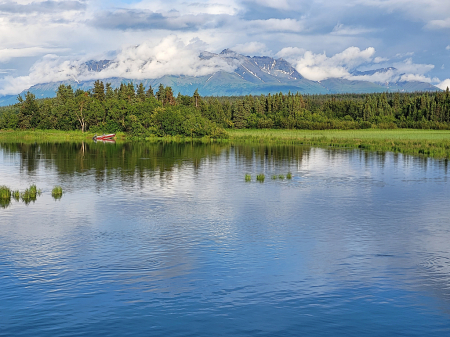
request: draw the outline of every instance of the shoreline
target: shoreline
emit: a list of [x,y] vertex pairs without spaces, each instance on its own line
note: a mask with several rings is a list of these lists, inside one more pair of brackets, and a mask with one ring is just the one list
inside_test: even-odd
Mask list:
[[[124,133],[117,133],[116,139],[118,143],[133,141],[164,142],[195,142],[206,143],[210,142],[240,144],[261,144],[298,145],[339,148],[357,148],[372,151],[390,152],[439,158],[450,158],[450,131],[446,130],[397,129],[329,130],[296,130],[274,129],[227,129],[228,139],[213,139],[208,137],[196,138],[177,136],[137,138],[129,137]],[[65,142],[69,141],[81,142],[86,141],[91,142],[93,136],[90,132],[50,130],[19,131],[11,130],[1,130],[0,135],[0,142],[23,142],[27,143],[38,142]]]

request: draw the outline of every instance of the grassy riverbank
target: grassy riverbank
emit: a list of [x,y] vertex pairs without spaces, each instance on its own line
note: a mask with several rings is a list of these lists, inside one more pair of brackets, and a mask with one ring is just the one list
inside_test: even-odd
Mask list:
[[386,151],[397,152],[414,155],[423,155],[438,158],[450,158],[450,131],[444,130],[392,129],[394,130],[370,129],[364,129],[362,130],[249,130],[228,130],[232,141],[253,143],[255,142],[266,143],[294,144],[327,147],[336,147],[359,148],[371,151]]
[[[326,147],[359,148],[371,151],[388,151],[416,155],[422,155],[437,158],[450,158],[450,131],[444,130],[395,129],[391,130],[374,129],[352,130],[299,130],[255,129],[228,129],[229,139],[213,140],[217,142],[248,143],[283,144],[293,144]],[[0,131],[0,142],[22,142],[26,143],[39,142],[84,141],[91,141],[93,134],[76,131],[41,130],[33,131]],[[194,139],[189,137],[175,136],[168,136],[163,138],[155,137],[145,139],[151,142],[163,141],[168,142],[186,142],[197,141],[210,142],[209,138]],[[124,133],[120,133],[116,135],[118,141],[126,141],[128,136]]]
[[[15,142],[13,141],[29,143],[30,142],[40,142],[44,141],[49,142],[74,141],[84,141],[91,140],[94,134],[89,132],[82,133],[81,131],[72,131],[50,130],[26,130],[22,131],[12,130],[0,130],[0,142]],[[122,140],[125,136],[125,133],[117,133],[116,139]]]

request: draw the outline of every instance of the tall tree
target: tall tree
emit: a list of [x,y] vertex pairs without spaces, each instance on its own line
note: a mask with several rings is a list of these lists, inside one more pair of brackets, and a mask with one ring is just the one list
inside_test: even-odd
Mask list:
[[102,81],[97,80],[97,81],[94,82],[93,97],[99,101],[104,101],[106,97],[105,96],[105,89],[104,85]]
[[158,90],[156,94],[156,97],[160,102],[164,103],[165,94],[165,90],[164,85],[160,83]]
[[136,94],[136,95],[139,101],[143,102],[144,101],[146,97],[145,92],[145,88],[142,82],[141,81],[137,87]]
[[19,127],[22,129],[34,128],[37,126],[39,119],[39,106],[37,102],[34,94],[28,91],[25,96],[25,101],[20,96],[19,102],[22,101],[18,115],[19,123]]

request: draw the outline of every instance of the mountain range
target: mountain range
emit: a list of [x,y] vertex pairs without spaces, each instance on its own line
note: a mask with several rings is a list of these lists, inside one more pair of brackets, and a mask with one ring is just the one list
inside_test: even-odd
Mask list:
[[[226,48],[219,54],[204,52],[199,55],[200,60],[206,61],[213,59],[224,61],[232,67],[234,71],[219,70],[211,74],[203,76],[167,75],[154,79],[135,80],[131,78],[117,77],[101,79],[105,83],[110,82],[113,87],[118,87],[122,83],[132,82],[136,84],[143,83],[147,89],[150,85],[156,89],[160,83],[166,86],[171,86],[175,94],[192,95],[197,88],[201,96],[229,96],[256,95],[280,92],[299,92],[303,94],[371,93],[378,92],[396,92],[435,91],[440,89],[428,83],[415,81],[411,82],[395,82],[385,83],[343,79],[344,78],[331,78],[320,81],[313,81],[305,78],[287,61],[282,58],[275,59],[267,56],[244,56]],[[86,81],[71,80],[56,82],[37,84],[22,93],[30,91],[38,98],[55,97],[57,88],[61,84],[71,85],[73,89],[79,89],[87,90],[92,88],[96,79]],[[84,73],[91,73],[93,78],[97,78],[97,74],[115,65],[115,60],[92,60],[82,64],[81,69]],[[354,70],[351,74],[355,76],[370,76],[378,73],[395,72],[395,68],[391,67],[365,71]],[[0,96],[0,105],[7,105],[17,103],[17,95]]]

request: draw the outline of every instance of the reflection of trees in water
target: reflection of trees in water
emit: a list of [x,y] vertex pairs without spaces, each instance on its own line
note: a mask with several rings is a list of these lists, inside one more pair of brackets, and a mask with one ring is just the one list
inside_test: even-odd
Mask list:
[[[191,164],[195,173],[204,159],[217,157],[222,154],[227,159],[236,155],[236,161],[242,161],[247,165],[258,164],[268,168],[285,167],[290,164],[300,165],[302,161],[309,160],[312,152],[310,147],[293,145],[259,144],[184,143],[156,143],[134,142],[118,144],[109,144],[85,142],[64,142],[60,143],[10,143],[0,144],[1,148],[5,154],[11,155],[16,154],[20,157],[20,169],[29,175],[33,175],[41,167],[48,169],[55,169],[61,176],[71,176],[92,170],[96,181],[101,182],[112,176],[120,176],[123,182],[133,182],[146,176],[158,174],[163,179],[170,179],[170,172],[175,168],[179,168],[185,163]],[[372,152],[349,149],[326,148],[324,153],[328,161],[334,161],[344,156],[350,159],[358,159],[364,162],[366,166],[375,165],[383,168],[388,158],[396,164],[400,161],[407,165],[417,165],[426,170],[427,166],[432,163],[447,172],[448,168],[448,160],[436,160],[425,157],[416,157],[399,154],[388,154],[384,152]]]
[[102,181],[106,175],[119,173],[126,180],[150,171],[162,174],[187,162],[191,163],[194,169],[198,169],[203,159],[217,156],[228,145],[196,143],[141,143],[137,142],[120,144],[86,143],[73,143],[65,142],[63,143],[40,143],[26,144],[22,143],[0,144],[0,148],[8,155],[16,154],[20,155],[20,169],[31,175],[42,166],[48,168],[53,167],[61,175],[73,175],[91,170],[95,171],[95,176]]
[[233,145],[234,150],[236,153],[236,160],[240,161],[244,161],[245,164],[252,164],[257,163],[265,167],[269,167],[284,166],[291,163],[300,163],[303,159],[307,159],[310,154],[311,148],[297,145],[279,145],[267,144],[251,145],[247,144],[243,145]]

